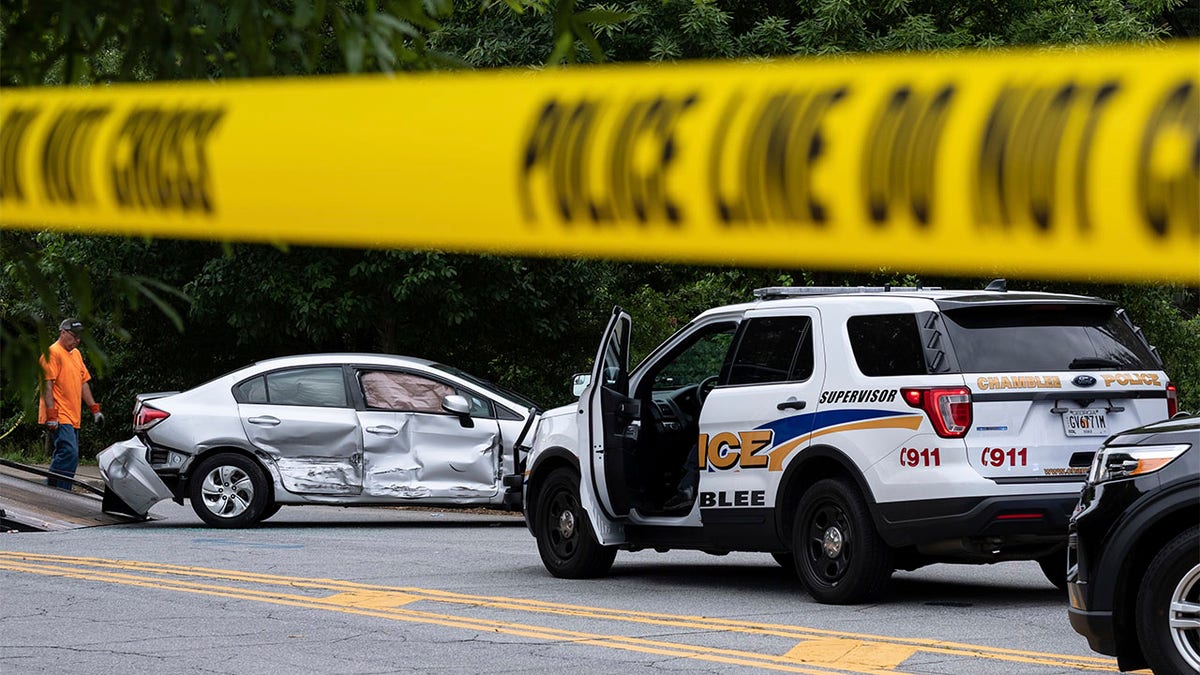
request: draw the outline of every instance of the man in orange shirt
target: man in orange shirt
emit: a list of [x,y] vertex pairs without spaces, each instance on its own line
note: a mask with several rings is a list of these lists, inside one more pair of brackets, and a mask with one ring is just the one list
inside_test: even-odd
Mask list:
[[[46,380],[39,407],[39,424],[44,424],[49,428],[53,449],[50,472],[73,479],[78,463],[78,430],[81,425],[81,402],[87,404],[97,425],[104,424],[99,405],[94,399],[88,383],[91,377],[78,350],[83,324],[75,319],[66,319],[60,324],[58,340],[49,346],[48,355],[43,355],[40,360]],[[66,490],[71,490],[72,482],[50,478],[47,484]]]

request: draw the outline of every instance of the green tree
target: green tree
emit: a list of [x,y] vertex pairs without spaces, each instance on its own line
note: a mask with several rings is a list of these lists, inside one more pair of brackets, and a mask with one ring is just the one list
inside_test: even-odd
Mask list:
[[[461,53],[431,48],[430,38],[455,11],[452,0],[209,0],[106,0],[47,2],[36,0],[4,0],[0,26],[4,38],[0,63],[0,84],[24,86],[35,85],[379,72],[463,67]],[[574,0],[485,0],[466,4],[464,11],[505,18],[526,15],[545,28],[544,49],[527,55],[524,64],[573,62],[579,44],[590,46],[600,59],[594,29],[620,22],[625,15],[598,8],[578,9]]]
[[[569,374],[587,368],[610,306],[621,303],[635,315],[635,357],[640,357],[703,308],[748,299],[754,287],[782,284],[847,285],[897,283],[916,278],[909,270],[854,274],[796,269],[747,269],[575,260],[544,260],[418,252],[256,246],[5,231],[0,232],[0,423],[29,401],[37,381],[36,355],[53,339],[52,331],[64,314],[78,315],[93,328],[84,346],[90,363],[105,376],[96,385],[108,411],[128,410],[137,391],[181,389],[256,359],[305,351],[361,350],[405,353],[446,361],[553,404],[567,400]],[[412,1],[151,0],[42,3],[31,0],[0,0],[0,86],[402,71],[460,67],[535,66],[572,61],[658,61],[1032,45],[1068,45],[1197,36],[1199,8],[1178,0],[1040,0],[947,2],[931,0],[823,0],[810,4],[764,0],[635,0],[580,3],[576,0]],[[1186,409],[1200,409],[1200,329],[1194,292],[1179,288],[1083,284],[1070,289],[1120,301],[1163,354]],[[981,288],[986,279],[923,279],[928,284]],[[113,424],[113,438],[127,431]]]
[[[684,59],[770,57],[893,51],[923,51],[969,47],[984,48],[1043,45],[1073,45],[1156,40],[1172,37],[1194,37],[1200,34],[1200,10],[1182,0],[1148,0],[1120,3],[1109,0],[1017,0],[1013,2],[922,0],[891,0],[882,3],[863,0],[823,0],[813,3],[783,2],[779,0],[610,0],[593,6],[629,20],[596,26],[598,47],[612,61],[670,61]],[[488,12],[456,12],[429,41],[440,50],[460,54],[475,66],[519,65],[533,63],[527,57],[550,48],[554,37],[534,16],[500,15]],[[580,61],[594,60],[595,53],[591,47],[580,50]]]
[[[37,408],[35,393],[43,377],[37,359],[57,337],[57,324],[67,316],[81,317],[87,327],[82,344],[90,368],[98,377],[123,373],[122,364],[143,368],[128,350],[131,333],[125,326],[140,325],[155,333],[168,331],[177,335],[183,327],[181,309],[186,307],[186,297],[174,286],[185,276],[167,250],[180,244],[174,241],[158,246],[143,240],[106,237],[91,237],[50,232],[4,232],[0,238],[0,382],[4,393],[0,401],[0,435]],[[98,386],[97,396],[107,404],[115,403],[102,394]]]
[[[596,295],[607,266],[578,260],[530,259],[407,251],[298,248],[286,251],[263,246],[234,246],[228,255],[210,259],[186,289],[195,302],[190,319],[198,325],[220,327],[231,339],[222,348],[242,360],[307,351],[367,351],[403,354],[443,361],[518,389],[538,400],[549,401],[566,389],[558,367],[571,371],[571,360],[584,361],[592,355],[562,349],[564,345],[589,344],[594,337],[585,333],[604,318],[594,310],[609,299]],[[530,366],[513,364],[512,354],[528,354]]]
[[[458,56],[429,47],[429,37],[454,10],[450,0],[232,0],[224,3],[213,0],[104,0],[49,3],[26,0],[4,0],[0,7],[0,86],[25,86],[397,71],[463,67],[468,64]],[[128,377],[122,363],[151,381],[150,373],[173,380],[162,368],[165,361],[177,367],[186,361],[163,356],[150,366],[122,358],[149,335],[174,344],[180,337],[162,334],[163,315],[123,322],[145,305],[156,306],[176,328],[182,327],[176,301],[188,299],[173,288],[191,283],[208,259],[222,260],[223,252],[209,244],[140,242],[152,251],[133,251],[138,242],[115,244],[100,238],[2,231],[0,241],[4,256],[0,289],[0,422],[17,419],[36,402],[33,393],[40,380],[36,358],[54,338],[53,329],[63,315],[77,316],[95,329],[83,344],[95,369],[102,375],[111,368],[119,381]],[[577,11],[574,0],[485,0],[478,10],[534,16],[546,26],[555,46],[540,53],[541,61],[555,63],[574,59],[576,42],[595,44],[591,26],[619,21],[622,17],[595,10]],[[206,336],[229,327],[194,325],[188,336],[203,344]],[[181,256],[167,265],[180,274],[168,276],[157,266],[159,252]],[[137,270],[118,272],[114,261],[133,260]],[[300,306],[300,316],[315,315],[310,307]],[[106,343],[101,334],[124,343]]]

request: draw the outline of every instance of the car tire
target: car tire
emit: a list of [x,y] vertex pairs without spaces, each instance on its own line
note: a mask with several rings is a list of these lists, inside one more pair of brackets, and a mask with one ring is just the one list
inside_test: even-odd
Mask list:
[[1065,550],[1061,549],[1037,559],[1037,561],[1046,579],[1061,591],[1067,591],[1067,555]]
[[1200,616],[1200,527],[1193,526],[1171,540],[1155,556],[1148,567],[1138,590],[1135,623],[1142,651],[1155,675],[1189,675],[1200,672],[1200,630],[1172,624],[1176,619],[1187,617],[1193,624]]
[[845,479],[822,479],[807,489],[799,501],[792,537],[792,549],[798,575],[814,599],[824,604],[851,604],[875,599],[885,591],[893,572],[892,551],[877,533],[864,499],[856,487]]
[[574,579],[592,578],[604,575],[611,567],[616,555],[616,547],[603,545],[598,542],[579,497],[579,476],[572,471],[559,469],[551,473],[542,486],[537,502],[535,535],[539,553],[546,569],[555,577]]
[[271,501],[265,473],[259,464],[250,458],[235,453],[222,453],[203,460],[192,475],[189,484],[189,496],[194,512],[211,527],[236,528],[251,526],[261,520]]
[[265,521],[276,514],[281,509],[282,505],[277,502],[272,502],[263,512],[259,519],[259,522]]

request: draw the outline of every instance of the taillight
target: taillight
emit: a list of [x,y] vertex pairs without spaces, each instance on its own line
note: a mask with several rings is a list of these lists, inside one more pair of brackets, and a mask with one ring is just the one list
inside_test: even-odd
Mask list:
[[971,390],[962,387],[954,388],[901,388],[901,395],[910,406],[924,410],[931,422],[937,435],[944,438],[961,438],[965,436],[970,427],[972,416]]
[[1043,520],[1046,515],[1042,512],[1004,512],[995,516],[994,520],[1001,521],[1028,521]]
[[1178,394],[1176,386],[1173,384],[1168,382],[1166,386],[1167,412],[1167,417],[1170,418],[1175,416],[1178,411]]
[[147,430],[156,424],[169,417],[169,413],[152,407],[146,404],[142,404],[135,410],[133,426],[135,431],[143,431]]

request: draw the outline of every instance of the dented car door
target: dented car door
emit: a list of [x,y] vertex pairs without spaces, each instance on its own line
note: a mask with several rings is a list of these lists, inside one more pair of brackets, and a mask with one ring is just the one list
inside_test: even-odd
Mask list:
[[[409,371],[378,369],[361,369],[357,376],[363,403],[358,413],[363,432],[363,490],[366,495],[405,500],[436,499],[440,501],[487,496],[497,494],[501,445],[500,429],[489,402],[440,380]],[[471,404],[471,415],[461,417],[442,409],[445,396],[463,394]]]
[[362,439],[358,418],[349,398],[341,365],[290,369],[271,372],[240,383],[235,389],[240,419],[248,440],[275,463],[285,490],[299,494],[359,494],[362,489]]

